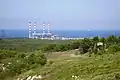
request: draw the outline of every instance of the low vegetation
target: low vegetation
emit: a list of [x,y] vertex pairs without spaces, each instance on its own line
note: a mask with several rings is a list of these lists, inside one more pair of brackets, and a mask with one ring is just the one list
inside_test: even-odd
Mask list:
[[26,79],[31,76],[35,76],[36,75],[40,77],[44,80],[119,80],[120,78],[120,62],[120,57],[119,59],[120,53],[120,37],[118,37],[113,35],[106,38],[104,38],[94,37],[93,39],[85,38],[81,40],[75,40],[61,41],[59,40],[55,41],[31,39],[0,39],[0,80],[13,80],[18,78],[22,78]]
[[41,47],[45,45],[52,44],[65,44],[69,42],[69,39],[68,41],[66,40],[60,41],[62,40],[48,40],[34,39],[0,39],[0,49],[5,50],[13,50],[19,52],[33,52],[37,50],[40,50]]
[[[9,78],[13,76],[18,75],[31,69],[35,68],[39,66],[40,67],[46,64],[47,60],[45,56],[45,55],[40,52],[30,53],[21,53],[11,52],[11,51],[9,52],[4,50],[1,50],[0,53],[1,58],[0,62],[1,60],[0,71],[0,79],[5,80],[3,79]],[[7,54],[5,53],[7,52]]]

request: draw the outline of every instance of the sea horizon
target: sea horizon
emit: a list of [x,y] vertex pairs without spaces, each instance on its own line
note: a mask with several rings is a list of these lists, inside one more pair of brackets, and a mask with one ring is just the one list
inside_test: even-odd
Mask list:
[[[111,35],[113,35],[120,36],[120,30],[52,30],[51,32],[54,34],[65,37],[80,37],[78,38],[92,37],[98,36],[103,37],[107,37]],[[4,38],[10,38],[15,37],[13,38],[17,37],[21,37],[20,38],[24,37],[28,38],[28,35],[29,33],[27,29],[0,29],[0,37],[3,37],[4,35]],[[38,30],[35,32],[39,33],[42,33],[42,30]]]

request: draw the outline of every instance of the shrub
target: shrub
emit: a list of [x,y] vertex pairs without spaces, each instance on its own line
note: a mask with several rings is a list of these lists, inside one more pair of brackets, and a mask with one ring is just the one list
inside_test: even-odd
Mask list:
[[22,74],[21,73],[31,69],[35,68],[39,66],[45,65],[47,61],[47,59],[44,54],[43,54],[40,52],[37,52],[33,53],[28,53],[24,54],[26,53],[21,53],[17,54],[14,58],[12,58],[10,62],[12,63],[6,66],[6,67],[8,70],[8,72],[10,72],[14,74],[14,75],[18,74]]
[[26,57],[26,54],[24,53],[19,53],[16,55],[16,58],[20,59],[18,58],[22,58]]
[[101,55],[106,52],[103,50],[99,50],[101,51],[97,51],[99,52],[96,54]]
[[77,40],[73,40],[73,41],[68,44],[70,44],[70,48],[73,49],[78,49],[80,45],[81,41]]
[[17,53],[16,51],[4,50],[0,50],[0,59],[10,58],[15,56]]
[[120,74],[115,74],[115,78],[116,80],[120,80]]
[[59,44],[55,46],[57,47],[53,48],[55,49],[53,50],[58,52],[61,51],[61,45]]
[[15,62],[11,62],[13,63],[8,67],[9,71],[15,74],[19,74],[23,71],[20,70],[24,69],[26,71],[25,67],[26,68],[27,68],[26,63],[20,62],[13,61]]
[[60,44],[56,45],[56,47],[54,49],[54,51],[66,51],[70,49],[68,48],[67,44]]
[[36,55],[35,63],[38,64],[45,65],[47,61],[47,59],[44,54],[40,53]]
[[51,60],[47,62],[50,64],[53,64],[55,62]]
[[99,42],[99,37],[97,36],[95,37],[93,37],[93,41],[96,43]]
[[116,45],[113,45],[108,48],[108,51],[111,52],[115,52],[120,51],[120,44]]
[[56,44],[47,44],[49,45],[43,45],[45,46],[41,47],[41,50],[44,52],[49,52],[54,51],[54,49],[56,46]]

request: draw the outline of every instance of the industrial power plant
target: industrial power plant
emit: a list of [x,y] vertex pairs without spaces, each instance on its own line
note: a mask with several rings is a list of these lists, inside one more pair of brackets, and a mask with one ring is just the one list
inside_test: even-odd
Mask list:
[[76,39],[82,39],[80,38],[69,38],[60,36],[56,34],[53,34],[52,30],[51,32],[51,24],[49,23],[45,24],[45,23],[42,24],[42,28],[40,32],[40,30],[37,30],[36,26],[37,28],[36,22],[31,23],[33,22],[29,22],[29,38],[38,39],[42,39],[55,40],[63,40]]
[[52,40],[56,39],[60,39],[64,38],[52,33],[51,28],[51,24],[49,23],[47,24],[43,23],[42,26],[42,30],[41,28],[42,32],[38,31],[37,30],[36,28],[37,26],[35,21],[32,26],[32,22],[29,22],[29,38],[38,39],[38,38],[41,39],[48,39]]

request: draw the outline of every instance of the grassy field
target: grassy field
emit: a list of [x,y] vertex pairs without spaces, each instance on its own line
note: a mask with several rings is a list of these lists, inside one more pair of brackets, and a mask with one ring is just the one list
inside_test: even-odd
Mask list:
[[[6,39],[0,40],[0,47],[1,51],[0,60],[1,58],[0,64],[6,64],[2,67],[1,65],[0,72],[0,76],[2,79],[3,80],[17,80],[17,78],[26,78],[30,76],[39,75],[43,76],[41,77],[43,78],[39,80],[120,80],[120,47],[119,42],[120,40],[115,38],[105,39],[107,40],[106,44],[109,43],[111,43],[108,48],[105,48],[105,46],[101,46],[101,50],[96,52],[97,49],[99,49],[92,44],[97,44],[95,43],[99,41],[96,36],[93,40],[84,39],[84,41],[78,40],[80,41],[69,41],[53,40],[55,41],[50,40],[30,39]],[[95,47],[95,51],[93,48],[92,54],[91,51],[85,46],[88,45],[90,46],[88,47]],[[80,46],[83,41],[83,46],[81,47],[81,51],[80,50],[78,47]],[[81,53],[79,52],[88,50],[86,54],[86,52]],[[6,68],[6,71],[5,71],[1,68]],[[76,55],[77,52],[80,55]],[[90,52],[91,54],[91,58],[89,54]],[[10,62],[11,62],[11,64],[7,63]],[[45,63],[44,64],[44,65],[41,64]],[[104,38],[103,41],[104,43]],[[25,80],[27,79],[22,79]],[[107,53],[106,51],[107,49]],[[44,55],[45,53],[45,57]]]
[[[78,57],[74,55],[75,51],[66,51],[68,52],[63,52],[51,53],[51,55],[48,55],[48,60],[52,60],[52,62],[51,64],[49,63],[46,64],[45,67],[41,68],[37,67],[39,68],[34,69],[24,73],[24,74],[19,75],[21,76],[25,76],[30,75],[40,74],[45,78],[42,80],[120,80],[120,79],[116,79],[119,77],[120,73],[120,52],[118,52],[114,54],[105,54],[96,56],[88,57],[88,55],[86,54],[78,56]],[[73,77],[76,76],[76,79]]]
[[2,39],[4,40],[0,40],[0,49],[6,49],[15,50],[19,52],[32,52],[40,49],[41,46],[51,44],[65,44],[71,41],[69,40],[48,40],[34,39]]
[[26,44],[49,44],[58,43],[56,44],[61,43],[65,43],[69,41],[70,40],[48,40],[34,39],[4,39],[3,38],[4,42],[9,42],[23,44],[23,43]]

